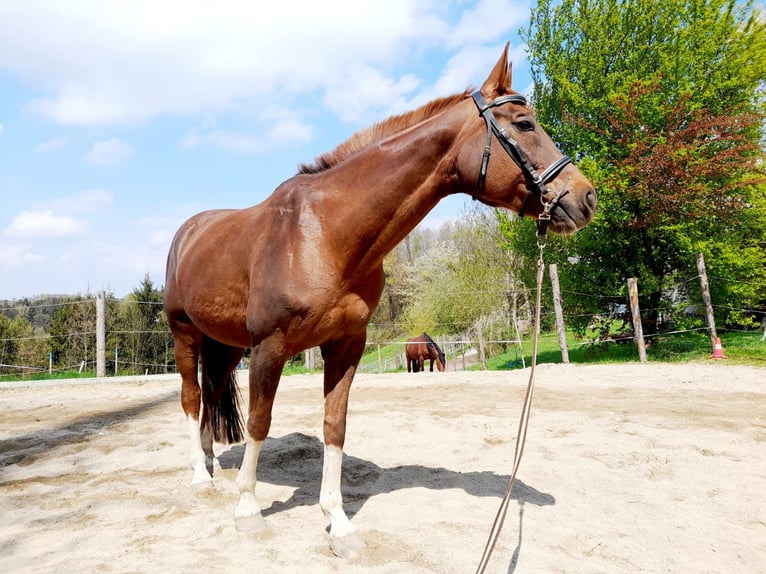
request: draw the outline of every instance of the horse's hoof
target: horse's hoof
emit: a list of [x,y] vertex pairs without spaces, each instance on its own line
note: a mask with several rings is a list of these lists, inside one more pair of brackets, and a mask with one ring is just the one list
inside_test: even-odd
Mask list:
[[239,516],[235,517],[236,530],[240,532],[246,532],[250,533],[263,531],[267,529],[267,524],[262,515],[259,513],[247,516]]
[[208,468],[206,464],[199,462],[193,466],[192,486],[196,488],[200,485],[204,487],[213,487],[212,478],[212,467]]
[[348,559],[353,558],[364,548],[365,544],[361,537],[356,533],[352,533],[341,537],[330,537],[330,547],[332,552],[338,557]]
[[206,480],[192,481],[191,486],[194,491],[205,491],[213,489],[214,485],[212,479],[208,479]]

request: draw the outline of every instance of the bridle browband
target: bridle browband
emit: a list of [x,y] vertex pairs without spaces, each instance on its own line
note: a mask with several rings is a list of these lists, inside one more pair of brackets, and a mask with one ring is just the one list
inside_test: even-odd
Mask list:
[[[491,153],[492,134],[496,137],[501,146],[521,170],[530,186],[532,192],[538,196],[543,206],[543,210],[538,217],[538,236],[544,235],[550,220],[550,212],[566,192],[566,186],[556,193],[550,201],[545,201],[545,195],[549,191],[544,184],[556,177],[567,164],[571,163],[571,159],[563,155],[540,174],[533,168],[520,146],[498,122],[492,112],[491,108],[511,103],[527,106],[527,101],[525,97],[519,94],[511,94],[499,97],[487,104],[480,91],[476,90],[471,95],[487,127],[487,139],[483,154],[480,172],[477,180],[474,198],[484,190],[488,164]],[[529,191],[522,202],[518,215],[523,217],[530,194]]]

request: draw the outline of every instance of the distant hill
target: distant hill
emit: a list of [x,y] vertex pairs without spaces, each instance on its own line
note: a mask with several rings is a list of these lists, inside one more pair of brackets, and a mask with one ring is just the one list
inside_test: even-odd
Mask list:
[[32,325],[35,333],[46,332],[49,328],[52,320],[62,303],[81,300],[88,297],[80,295],[76,296],[66,295],[49,295],[48,294],[9,300],[0,300],[0,313],[12,318],[19,316],[25,317]]

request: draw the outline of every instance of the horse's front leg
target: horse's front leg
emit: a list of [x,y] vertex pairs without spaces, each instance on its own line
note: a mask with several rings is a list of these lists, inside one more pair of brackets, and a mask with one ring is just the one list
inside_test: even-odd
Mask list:
[[264,529],[266,525],[255,497],[256,475],[259,453],[270,428],[273,404],[282,369],[286,360],[285,355],[284,340],[281,335],[273,335],[256,346],[252,351],[249,369],[249,402],[245,451],[240,469],[236,481],[240,495],[239,502],[235,510],[236,525],[238,530],[254,531]]
[[320,494],[320,506],[330,521],[330,547],[335,555],[345,558],[354,557],[364,545],[355,528],[346,515],[342,507],[341,474],[349,392],[358,363],[364,350],[366,334],[362,333],[354,338],[326,344],[321,347],[325,363],[324,372],[325,412],[323,429],[325,442],[322,480]]

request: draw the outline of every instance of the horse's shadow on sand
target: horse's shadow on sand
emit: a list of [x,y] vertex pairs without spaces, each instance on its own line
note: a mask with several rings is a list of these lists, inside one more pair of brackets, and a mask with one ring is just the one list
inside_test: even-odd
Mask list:
[[[473,472],[460,472],[441,467],[432,467],[420,465],[405,465],[383,468],[372,462],[344,453],[342,472],[342,484],[344,508],[351,519],[371,497],[405,488],[420,487],[437,490],[458,488],[473,496],[502,498],[507,489],[510,476],[487,471]],[[300,506],[318,504],[322,470],[323,444],[318,438],[300,433],[293,433],[277,438],[267,438],[260,453],[258,468],[258,481],[294,487],[295,491],[287,501],[276,501],[261,513],[266,516]],[[541,492],[517,479],[512,489],[512,499],[522,504],[544,506],[556,504],[553,495]],[[222,469],[240,468],[244,445],[237,445],[217,456]]]

